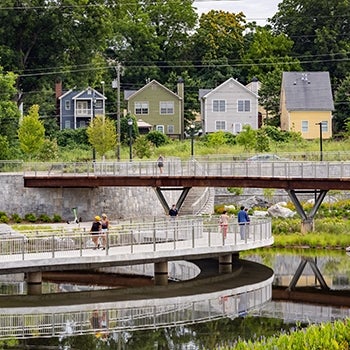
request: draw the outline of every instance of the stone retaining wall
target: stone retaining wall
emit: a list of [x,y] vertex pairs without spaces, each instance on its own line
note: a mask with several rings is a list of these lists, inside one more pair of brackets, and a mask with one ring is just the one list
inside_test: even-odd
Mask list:
[[[83,188],[53,188],[49,189],[41,188],[25,188],[22,174],[0,174],[0,181],[1,194],[0,205],[0,211],[5,212],[9,216],[15,213],[23,217],[28,213],[32,213],[38,216],[45,214],[51,217],[55,214],[60,215],[64,221],[70,220],[74,219],[72,208],[77,206],[77,214],[84,221],[92,220],[94,216],[106,212],[111,220],[116,220],[126,218],[164,216],[165,212],[153,188],[143,187],[102,187],[89,189]],[[175,190],[163,193],[169,204],[170,203],[177,200]]]

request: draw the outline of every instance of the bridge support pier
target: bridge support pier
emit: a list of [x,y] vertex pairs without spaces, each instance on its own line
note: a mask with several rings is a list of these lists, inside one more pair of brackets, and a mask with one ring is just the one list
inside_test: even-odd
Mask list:
[[27,295],[41,295],[42,293],[42,272],[40,271],[38,272],[33,272],[27,273],[26,277],[27,287]]
[[222,274],[227,273],[231,273],[232,271],[232,254],[230,254],[228,255],[220,256],[219,259],[219,273]]
[[302,233],[305,233],[314,231],[314,218],[328,191],[329,190],[315,190],[311,193],[315,193],[315,202],[313,207],[309,213],[307,214],[303,208],[297,196],[297,193],[310,193],[310,191],[287,190],[288,195],[295,206],[296,210],[302,219],[301,230]]
[[154,284],[157,285],[161,285],[163,286],[168,284],[168,262],[166,261],[164,262],[158,262],[154,264]]

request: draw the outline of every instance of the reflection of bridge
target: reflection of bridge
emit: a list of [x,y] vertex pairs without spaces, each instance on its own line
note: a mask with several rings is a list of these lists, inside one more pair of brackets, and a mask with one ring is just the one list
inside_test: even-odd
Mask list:
[[[350,190],[350,162],[313,162],[291,161],[260,162],[238,161],[187,161],[173,160],[166,162],[163,175],[158,174],[155,162],[125,162],[81,163],[58,164],[52,165],[32,164],[25,169],[24,176],[24,183],[26,187],[36,187],[53,188],[57,187],[78,188],[84,188],[104,186],[145,186],[154,188],[164,208],[168,210],[169,206],[162,194],[162,190],[182,189],[182,193],[177,204],[180,208],[191,187],[240,187],[285,189],[290,197],[303,221],[302,231],[312,230],[314,216],[329,190]],[[313,192],[316,198],[314,206],[309,213],[305,212],[299,200],[297,194],[307,192]]]
[[[272,270],[262,265],[242,260],[241,270],[232,273],[205,278],[195,281],[180,282],[166,287],[160,286],[149,288],[139,288],[124,290],[108,290],[96,292],[80,293],[67,293],[52,295],[30,296],[0,296],[0,339],[43,337],[61,337],[79,334],[92,334],[98,332],[112,335],[116,332],[131,331],[142,329],[153,329],[190,324],[228,317],[234,318],[239,316],[259,307],[271,299],[271,288],[273,277]],[[91,323],[92,314],[106,315],[106,326],[98,329],[94,328]],[[242,273],[244,278],[235,278]]]

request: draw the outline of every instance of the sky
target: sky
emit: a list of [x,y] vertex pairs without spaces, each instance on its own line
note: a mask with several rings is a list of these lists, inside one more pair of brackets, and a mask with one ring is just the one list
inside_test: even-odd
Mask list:
[[221,10],[236,13],[242,12],[246,15],[246,20],[249,22],[255,21],[257,24],[262,26],[266,24],[267,18],[271,18],[277,11],[278,5],[282,0],[235,0],[223,1],[219,0],[213,1],[199,0],[195,0],[193,6],[197,8],[198,14],[206,13],[213,9],[214,10]]

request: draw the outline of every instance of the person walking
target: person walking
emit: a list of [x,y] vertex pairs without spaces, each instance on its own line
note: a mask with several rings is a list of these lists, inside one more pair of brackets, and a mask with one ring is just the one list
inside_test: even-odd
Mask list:
[[90,230],[90,234],[91,234],[94,245],[93,249],[99,249],[100,244],[99,243],[99,238],[102,229],[101,220],[100,216],[95,216],[95,217]]
[[173,204],[169,211],[169,215],[172,220],[175,220],[178,215],[178,209],[177,209],[175,204]]
[[109,228],[109,220],[106,214],[104,213],[102,214],[101,225],[101,232],[102,246],[102,250],[105,250],[107,245],[107,236]]
[[238,213],[238,222],[240,229],[240,238],[243,240],[245,240],[246,236],[246,226],[250,221],[247,211],[246,211],[244,206],[242,206],[241,205],[240,210]]
[[219,223],[221,230],[223,234],[223,238],[226,239],[227,235],[229,219],[229,217],[226,210],[225,209],[219,219]]
[[164,157],[161,155],[160,154],[157,160],[157,166],[159,169],[161,175],[163,173],[164,161]]

